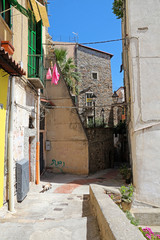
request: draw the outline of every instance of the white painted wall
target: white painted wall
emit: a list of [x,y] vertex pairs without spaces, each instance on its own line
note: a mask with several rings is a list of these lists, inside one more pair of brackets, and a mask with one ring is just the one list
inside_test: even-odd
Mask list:
[[131,105],[131,110],[130,133],[132,151],[133,171],[134,183],[136,187],[137,197],[140,200],[155,204],[160,205],[160,26],[160,19],[159,15],[160,11],[160,0],[127,0],[127,18],[128,26],[129,48],[129,61],[130,81],[131,91],[130,95]]

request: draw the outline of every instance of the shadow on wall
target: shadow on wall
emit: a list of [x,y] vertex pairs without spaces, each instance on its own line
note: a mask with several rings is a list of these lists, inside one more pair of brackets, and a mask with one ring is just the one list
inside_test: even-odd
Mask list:
[[86,130],[89,142],[89,172],[92,173],[108,168],[112,168],[114,166],[113,157],[114,146],[113,145],[113,129],[111,128],[87,128]]
[[108,126],[112,127],[113,125],[113,107],[111,107],[109,115]]

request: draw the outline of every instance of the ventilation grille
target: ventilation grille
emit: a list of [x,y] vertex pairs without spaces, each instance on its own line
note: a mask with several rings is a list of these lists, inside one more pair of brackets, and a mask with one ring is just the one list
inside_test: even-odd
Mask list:
[[25,198],[29,190],[29,161],[25,159],[22,160],[16,163],[17,171],[17,201],[20,202]]

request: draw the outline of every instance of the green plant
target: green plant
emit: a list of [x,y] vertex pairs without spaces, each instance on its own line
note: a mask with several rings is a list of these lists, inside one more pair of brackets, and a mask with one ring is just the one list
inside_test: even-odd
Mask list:
[[105,127],[106,126],[104,122],[103,124],[103,120],[101,118],[97,118],[95,119],[95,123],[94,125],[94,121],[92,121],[88,122],[87,126],[88,128],[99,127]]
[[121,194],[121,197],[122,201],[126,202],[131,203],[133,199],[133,196],[134,188],[132,184],[126,187],[127,186],[121,186],[120,190]]
[[117,16],[117,19],[119,19],[123,18],[123,0],[114,0],[112,9],[113,13]]
[[131,168],[127,168],[129,167],[125,164],[123,164],[120,168],[120,172],[123,178],[126,179],[130,179],[132,174]]
[[125,212],[127,218],[131,221],[129,222],[135,226],[138,226],[139,225],[139,221],[133,217],[131,213],[128,211]]
[[56,59],[58,63],[62,73],[64,80],[65,80],[70,91],[76,95],[78,95],[78,83],[80,80],[80,73],[76,71],[77,69],[73,62],[73,60],[72,58],[68,58],[67,60],[67,50],[65,49],[56,49],[54,50],[56,58]]
[[139,227],[139,229],[142,233],[145,238],[149,240],[151,239],[152,240],[159,240],[160,239],[160,235],[155,235],[150,228],[146,227],[145,228]]

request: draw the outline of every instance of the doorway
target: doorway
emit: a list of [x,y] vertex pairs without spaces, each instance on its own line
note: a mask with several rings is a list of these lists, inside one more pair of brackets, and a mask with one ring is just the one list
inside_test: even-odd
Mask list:
[[43,134],[44,133],[40,133],[40,174],[42,174],[44,167],[44,157],[43,144],[44,139]]
[[29,182],[31,182],[31,147],[32,139],[33,138],[29,137]]

